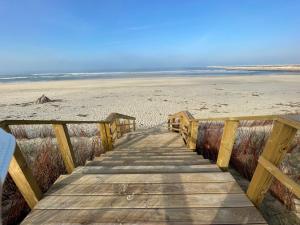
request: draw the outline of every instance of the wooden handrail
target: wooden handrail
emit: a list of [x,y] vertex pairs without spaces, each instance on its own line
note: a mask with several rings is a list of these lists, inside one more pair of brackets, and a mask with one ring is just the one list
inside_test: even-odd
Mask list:
[[105,122],[112,122],[116,120],[117,119],[125,119],[132,120],[136,120],[136,118],[131,116],[123,115],[125,114],[115,113],[111,113],[105,120]]
[[[260,204],[271,184],[274,177],[289,189],[298,197],[300,197],[300,185],[299,185],[290,179],[277,168],[284,158],[296,133],[300,128],[300,120],[295,120],[284,115],[273,115],[251,116],[228,117],[197,119],[191,118],[191,114],[186,111],[173,114],[168,116],[168,126],[170,131],[179,131],[187,144],[189,144],[186,140],[191,140],[193,135],[198,132],[199,123],[211,121],[220,121],[224,122],[223,133],[217,160],[217,164],[221,169],[225,170],[228,168],[231,155],[236,136],[236,132],[238,128],[240,121],[251,121],[262,120],[273,121],[273,128],[270,136],[259,160],[253,176],[248,188],[247,193],[250,200],[257,206]],[[194,123],[194,129],[198,131],[191,132],[190,128],[192,123]]]
[[[9,125],[43,125],[52,124],[59,148],[65,166],[68,173],[72,173],[76,166],[76,161],[68,131],[67,124],[98,124],[102,145],[105,151],[109,151],[113,149],[113,142],[127,132],[135,130],[135,117],[133,117],[117,113],[111,113],[105,120],[93,121],[59,120],[8,120],[0,121],[0,128],[3,128],[7,132],[11,133]],[[33,175],[31,170],[28,166],[22,153],[18,145],[16,145],[15,152],[10,164],[8,171],[15,183],[19,189],[28,205],[33,208],[42,196],[42,193]],[[126,120],[126,123],[121,122],[121,120]],[[126,129],[121,129],[122,127],[126,127]]]
[[172,115],[169,115],[168,120],[168,129],[172,131],[179,131],[188,147],[192,150],[196,150],[196,144],[198,132],[198,123],[189,111],[182,111]]

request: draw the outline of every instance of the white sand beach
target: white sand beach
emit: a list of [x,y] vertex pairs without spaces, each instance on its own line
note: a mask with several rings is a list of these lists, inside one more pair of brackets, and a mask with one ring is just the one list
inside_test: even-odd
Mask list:
[[[188,110],[198,118],[229,116],[273,114],[283,114],[300,112],[300,75],[269,75],[267,76],[241,76],[201,77],[137,78],[84,80],[19,83],[0,83],[0,120],[9,119],[57,119],[80,120],[98,120],[103,119],[111,112],[117,112],[137,117],[138,127],[151,127],[166,122],[167,115],[182,110]],[[32,103],[43,94],[55,101],[43,104],[36,104]]]

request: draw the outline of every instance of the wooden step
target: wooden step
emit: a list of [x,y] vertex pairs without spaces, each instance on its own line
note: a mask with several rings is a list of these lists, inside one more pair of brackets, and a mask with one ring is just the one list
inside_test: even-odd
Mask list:
[[77,167],[71,175],[62,175],[52,186],[23,222],[22,225],[37,225],[41,224],[56,225],[66,224],[71,225],[85,224],[96,225],[105,224],[109,225],[124,224],[168,225],[172,224],[183,225],[195,224],[200,225],[216,224],[214,225],[244,224],[261,225],[266,223],[258,211],[244,193],[230,173],[221,171],[217,166],[184,146],[180,136],[174,133],[158,132],[148,134],[143,133],[129,134],[115,143],[115,150],[102,155],[89,162],[83,167]]
[[153,165],[151,166],[160,165],[208,165],[212,163],[208,160],[202,159],[184,160],[170,159],[163,160],[165,159],[157,160],[150,160],[146,159],[134,160],[128,159],[130,160],[121,160],[103,159],[105,160],[97,161],[89,161],[84,165],[87,166],[120,166],[124,165],[141,166]]
[[260,215],[255,207],[227,208],[221,207],[223,208],[201,208],[159,209],[161,208],[153,209],[102,209],[90,210],[86,209],[76,210],[61,210],[57,209],[47,210],[42,210],[34,209],[28,217],[23,221],[22,225],[59,224],[102,224],[125,224],[123,223],[132,224],[156,224],[179,224],[184,225],[195,224],[199,225],[218,224],[233,224],[237,225],[246,224],[266,224],[262,216]]
[[143,183],[158,184],[162,183],[169,184],[175,183],[179,181],[185,183],[212,183],[221,182],[219,183],[228,182],[235,182],[235,180],[230,173],[226,172],[199,173],[174,173],[167,174],[107,174],[84,174],[74,173],[70,175],[61,175],[55,184],[57,183],[66,184],[94,184],[117,183],[122,183],[127,184],[134,183],[138,184]]
[[197,153],[189,151],[187,151],[181,152],[183,151],[177,152],[144,152],[138,151],[140,152],[135,152],[129,151],[125,152],[119,151],[110,151],[105,153],[106,156],[122,156],[126,155],[131,156],[153,156],[176,155],[189,155],[198,156]]
[[131,156],[109,156],[104,155],[102,156],[96,160],[94,161],[101,161],[106,159],[113,160],[141,160],[145,159],[150,160],[162,160],[160,159],[168,160],[166,159],[173,160],[190,160],[199,159],[203,159],[203,157],[202,156],[192,155],[185,156],[183,155],[179,155],[171,156],[173,155],[161,156]]
[[186,149],[176,149],[174,148],[170,149],[160,148],[150,149],[142,148],[134,149],[130,148],[132,149],[115,149],[109,152],[128,152],[137,153],[142,152],[155,153],[159,153],[176,152],[195,152],[191,150],[184,148]]
[[175,165],[167,166],[114,166],[110,167],[106,166],[101,166],[81,167],[77,167],[74,172],[75,173],[90,174],[107,174],[126,173],[130,174],[131,173],[186,173],[213,172],[220,172],[221,170],[216,165],[210,164],[212,165],[199,165],[177,166],[173,166]]
[[119,195],[125,195],[134,193],[135,195],[148,194],[154,195],[171,194],[185,194],[183,195],[189,194],[220,193],[240,194],[244,193],[239,186],[239,185],[234,182],[230,182],[200,183],[181,183],[179,179],[173,183],[153,183],[128,183],[130,184],[122,183],[105,183],[97,184],[99,183],[89,184],[77,184],[67,185],[63,183],[59,182],[53,185],[50,189],[45,195],[65,195],[69,196],[74,195],[98,196]]
[[35,206],[35,209],[85,209],[96,209],[115,208],[122,209],[158,208],[168,209],[169,208],[182,208],[186,207],[188,208],[193,207],[204,208],[227,207],[248,207],[253,205],[248,199],[245,194],[211,194],[207,193],[203,194],[179,195],[173,194],[169,195],[165,194],[155,195],[136,195],[133,193],[123,195],[105,196],[88,196],[84,195],[68,196],[64,195],[60,196],[55,196],[53,195],[47,196]]

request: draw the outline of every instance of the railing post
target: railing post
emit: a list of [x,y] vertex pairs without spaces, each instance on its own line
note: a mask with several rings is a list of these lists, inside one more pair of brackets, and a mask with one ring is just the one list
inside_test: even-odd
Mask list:
[[[35,179],[31,170],[28,166],[22,153],[17,144],[15,150],[15,151],[12,159],[10,163],[8,171],[13,180],[20,191],[25,200],[30,208],[33,208],[42,197],[42,193]],[[8,125],[7,125],[3,127],[4,131],[11,133],[10,129],[9,129]]]
[[233,120],[229,120],[225,121],[222,137],[219,151],[217,160],[217,164],[221,169],[226,170],[227,170],[232,152],[233,147],[236,135],[237,128],[239,124],[239,121]]
[[179,133],[182,137],[183,133],[183,118],[181,115],[179,118]]
[[75,162],[75,158],[73,148],[70,139],[68,131],[67,126],[66,124],[55,124],[51,125],[53,126],[57,141],[59,149],[61,153],[63,161],[67,171],[69,174],[73,172],[74,168],[76,167]]
[[116,121],[117,136],[117,138],[120,138],[122,135],[120,124],[120,119],[117,118]]
[[128,119],[124,120],[126,121],[125,124],[126,122],[125,129],[126,133],[130,131],[130,120]]
[[136,131],[136,122],[137,121],[133,120],[133,131]]
[[191,120],[190,123],[190,131],[189,144],[189,148],[192,150],[196,150],[196,146],[198,133],[198,121],[196,120]]
[[[283,159],[297,131],[297,129],[285,124],[275,121],[273,127],[272,132],[261,155],[263,158],[267,160],[275,166],[279,165]],[[247,193],[250,200],[257,206],[260,204],[263,199],[265,194],[268,190],[272,182],[273,177],[262,165],[258,164],[248,188]]]
[[102,143],[103,146],[105,151],[109,151],[113,149],[112,141],[112,137],[111,135],[109,123],[105,122],[101,122],[99,125],[100,134]]

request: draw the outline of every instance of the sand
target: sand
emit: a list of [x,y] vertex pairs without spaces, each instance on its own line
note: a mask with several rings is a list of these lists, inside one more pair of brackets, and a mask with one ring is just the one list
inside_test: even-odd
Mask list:
[[[56,119],[79,120],[102,120],[111,112],[117,112],[129,115],[136,116],[138,127],[150,127],[165,123],[168,115],[183,110],[189,110],[195,117],[200,118],[227,116],[300,113],[300,75],[269,75],[267,76],[193,77],[146,78],[81,80],[22,83],[0,84],[0,120],[9,119]],[[43,104],[36,104],[32,103],[43,94],[55,101]]]

